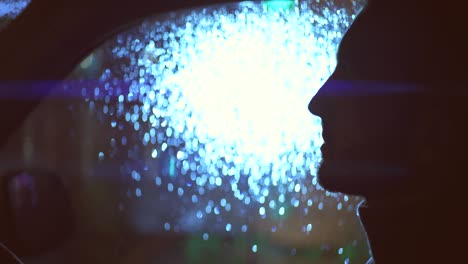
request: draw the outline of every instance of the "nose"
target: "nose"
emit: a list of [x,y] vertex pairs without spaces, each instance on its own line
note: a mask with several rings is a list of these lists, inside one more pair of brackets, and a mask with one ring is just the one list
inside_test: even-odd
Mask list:
[[323,118],[328,112],[329,114],[330,106],[331,108],[330,102],[327,98],[326,94],[330,88],[331,82],[332,82],[330,77],[319,90],[314,97],[313,96],[310,102],[309,101],[308,109],[312,114]]

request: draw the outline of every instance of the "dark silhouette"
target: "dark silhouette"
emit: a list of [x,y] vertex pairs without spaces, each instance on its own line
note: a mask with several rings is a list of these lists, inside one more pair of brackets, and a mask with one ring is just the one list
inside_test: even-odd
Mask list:
[[466,162],[468,110],[466,106],[467,92],[466,68],[468,23],[460,1],[441,2],[435,1],[371,0],[345,35],[339,48],[337,69],[309,104],[310,111],[322,118],[325,144],[323,148],[323,163],[319,171],[319,182],[328,190],[365,196],[366,201],[359,210],[360,216],[367,233],[376,263],[463,263],[465,258],[463,249],[466,232],[465,202]]

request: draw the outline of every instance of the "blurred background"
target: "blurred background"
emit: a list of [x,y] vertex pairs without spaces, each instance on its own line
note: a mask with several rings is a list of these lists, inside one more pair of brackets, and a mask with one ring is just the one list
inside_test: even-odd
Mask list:
[[[307,113],[307,104],[335,68],[338,43],[366,1],[262,1],[220,5],[153,16],[130,26],[95,49],[71,72],[67,80],[40,84],[55,87],[1,149],[0,171],[8,180],[5,187],[17,238],[30,249],[23,259],[26,263],[256,263],[365,263],[371,255],[356,209],[362,198],[327,192],[317,184],[316,172],[321,160],[320,147],[322,143],[320,118]],[[0,14],[4,27],[26,5],[27,1],[0,2]],[[49,240],[54,240],[53,246],[33,251],[38,244],[47,245]],[[54,221],[36,215],[54,215]],[[27,208],[36,208],[34,213],[28,213]]]

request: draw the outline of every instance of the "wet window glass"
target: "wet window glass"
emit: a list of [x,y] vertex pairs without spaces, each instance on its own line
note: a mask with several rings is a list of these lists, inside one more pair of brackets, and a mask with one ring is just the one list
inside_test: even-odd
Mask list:
[[30,0],[4,0],[0,1],[0,30],[5,27],[8,23],[19,15],[30,2]]
[[[316,173],[321,161],[321,120],[307,111],[308,102],[330,75],[336,65],[336,51],[343,35],[363,6],[365,1],[268,1],[252,3],[248,2],[179,11],[148,18],[111,38],[84,58],[67,79],[54,89],[9,141],[2,154],[10,160],[1,166],[4,172],[19,168],[38,168],[58,175],[67,192],[74,217],[72,233],[56,248],[46,253],[25,258],[26,263],[73,263],[213,263],[365,263],[369,258],[369,246],[355,209],[363,198],[327,192],[317,182]],[[11,190],[32,188],[31,170],[19,174],[11,184]],[[13,193],[15,205],[23,201]]]

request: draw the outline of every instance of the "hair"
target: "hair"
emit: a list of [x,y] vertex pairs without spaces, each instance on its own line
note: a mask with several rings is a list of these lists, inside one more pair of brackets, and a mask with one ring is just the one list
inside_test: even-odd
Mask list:
[[[434,91],[449,90],[464,91],[462,83],[466,84],[465,71],[464,65],[467,59],[467,39],[468,29],[461,6],[460,1],[443,2],[431,0],[369,0],[368,4],[355,21],[350,30],[360,34],[353,34],[352,38],[363,40],[358,42],[363,47],[349,46],[353,51],[358,50],[363,51],[353,54],[347,53],[348,56],[354,56],[359,57],[352,61],[360,60],[367,65],[368,75],[372,75],[376,78],[403,81],[409,81],[428,84]],[[349,37],[345,36],[342,42],[347,42]],[[446,83],[450,83],[450,87],[447,87]]]

